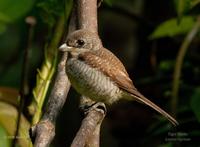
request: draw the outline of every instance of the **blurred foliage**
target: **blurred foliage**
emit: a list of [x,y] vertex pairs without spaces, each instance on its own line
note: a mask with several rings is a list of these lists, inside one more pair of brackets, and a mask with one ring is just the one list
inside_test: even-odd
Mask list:
[[[30,50],[29,69],[29,93],[26,98],[19,133],[22,138],[18,140],[18,146],[27,147],[30,142],[28,135],[28,130],[31,124],[37,122],[43,111],[43,107],[48,96],[53,78],[56,69],[58,56],[57,48],[62,40],[67,31],[66,23],[70,14],[72,4],[72,0],[20,0],[16,1],[10,0],[0,0],[0,146],[8,147],[11,143],[15,129],[17,117],[17,108],[19,101],[19,90],[24,54],[24,50],[28,45]],[[153,0],[126,0],[122,1],[118,0],[104,0],[99,9],[99,27],[101,37],[104,45],[110,49],[127,65],[130,76],[138,88],[145,96],[149,97],[168,112],[170,112],[172,96],[172,87],[174,68],[176,63],[177,53],[186,36],[191,30],[200,16],[199,5],[200,7],[200,0],[171,0],[167,1]],[[103,131],[101,136],[102,146],[113,146],[118,145],[119,147],[130,146],[139,146],[172,147],[176,145],[187,147],[195,147],[200,145],[196,140],[200,135],[200,87],[200,54],[199,49],[200,45],[199,34],[193,38],[184,58],[181,68],[181,73],[179,86],[177,110],[176,114],[180,125],[175,129],[162,117],[158,116],[153,119],[153,114],[144,107],[138,104],[121,104],[109,110],[107,118],[104,122],[106,127],[102,127]],[[69,146],[79,126],[81,117],[78,111],[78,99],[73,98],[78,96],[72,92],[57,123],[56,137],[52,146]],[[183,136],[191,141],[166,141],[166,138],[181,138],[179,132],[183,132],[187,135]],[[37,25],[31,26],[24,21],[27,16],[34,16]],[[28,44],[28,39],[30,27],[33,27],[34,32],[31,40],[31,44]],[[178,137],[169,136],[169,133],[175,133]]]
[[194,17],[190,16],[184,16],[179,24],[177,23],[177,19],[175,18],[168,20],[159,25],[154,32],[150,35],[150,39],[155,39],[163,37],[173,37],[177,35],[182,35],[188,33],[188,31],[190,31],[194,25],[195,22]]
[[163,60],[161,63],[160,61],[159,68],[161,71],[170,71],[174,66],[174,61],[172,60]]
[[190,101],[191,107],[193,111],[196,116],[196,117],[200,123],[200,107],[199,109],[200,103],[200,97],[199,99],[200,93],[200,87],[196,87],[198,88],[195,88],[194,93],[191,98],[191,103]]
[[[25,100],[27,105],[24,110],[27,112],[27,107],[31,103],[31,104],[37,102],[35,110],[37,112],[41,112],[37,115],[37,122],[41,114],[44,100],[47,91],[56,67],[57,51],[58,42],[59,43],[64,32],[64,25],[66,20],[70,13],[72,2],[71,0],[65,2],[65,1],[50,0],[46,1],[26,1],[22,0],[14,2],[10,1],[6,1],[2,0],[4,1],[0,1],[0,19],[1,25],[0,29],[2,34],[0,37],[2,42],[1,47],[2,62],[0,68],[0,74],[2,74],[0,81],[1,85],[8,86],[20,87],[20,80],[22,71],[22,60],[24,57],[24,50],[28,45],[30,51],[31,57],[29,68],[29,73],[34,72],[35,75],[30,75],[28,79],[35,79],[36,75],[36,68],[38,67],[40,62],[43,61],[44,63],[41,68],[41,70],[38,70],[40,77],[34,85],[33,81],[30,86],[31,87],[36,84],[36,88],[39,87],[40,91],[44,90],[42,100],[40,95],[36,95],[39,93],[34,93],[35,98],[29,99],[33,97],[29,94],[30,98]],[[7,102],[8,107],[4,107],[3,103],[1,109],[2,114],[0,117],[0,124],[4,124],[4,126],[9,133],[10,139],[12,141],[15,132],[17,119],[17,113],[16,109],[11,112],[13,105],[18,106],[18,91],[15,96],[14,90],[9,87],[3,87],[0,89],[1,95],[1,101]],[[30,140],[26,140],[29,138],[27,134],[30,127],[30,122],[25,122],[23,116],[21,122],[20,120],[19,136],[17,136],[19,145],[25,147],[29,146]],[[44,32],[36,32],[36,34],[42,33],[47,34],[42,40],[34,37],[32,38],[28,38],[30,32],[29,31],[31,27],[36,27],[33,25],[37,22],[43,31]],[[25,25],[24,17],[30,15],[34,15],[33,22],[29,22],[32,24]],[[13,115],[6,115],[2,112],[7,110]],[[43,52],[42,48],[45,48],[44,59],[41,59]],[[8,25],[12,29],[5,30]],[[10,64],[11,65],[7,68],[6,64]],[[7,57],[9,53],[11,56]],[[39,83],[43,84],[41,87]],[[12,41],[11,44],[8,40]],[[57,27],[59,29],[53,29]],[[28,42],[29,39],[32,42]],[[43,82],[39,82],[40,79]],[[30,120],[30,115],[28,115]],[[7,124],[4,122],[9,122]],[[5,55],[5,59],[3,58]],[[41,41],[43,42],[36,42]]]
[[178,17],[178,21],[180,22],[182,18],[183,15],[188,12],[191,6],[191,0],[174,0],[177,13]]
[[[14,134],[16,129],[17,111],[16,108],[9,104],[2,102],[0,102],[0,122],[1,126],[5,128],[8,135],[3,137],[5,140],[7,137],[8,141],[10,141],[14,138]],[[19,130],[19,137],[18,135],[19,141],[19,145],[24,147],[28,147],[31,146],[31,141],[29,137],[29,134],[27,130],[30,128],[30,124],[23,115],[21,118],[21,122]]]
[[6,29],[7,24],[12,23],[18,19],[23,16],[25,16],[26,13],[31,9],[33,5],[33,1],[31,0],[27,1],[27,0],[14,1],[10,0],[0,0],[0,34],[4,32]]
[[200,0],[191,0],[191,6],[194,7],[200,3]]
[[7,138],[8,135],[5,128],[3,128],[0,124],[0,146],[3,147],[10,147],[10,140],[8,139]]
[[[39,16],[42,21],[50,28],[52,28],[55,24],[57,20],[58,16],[60,16],[64,10],[65,7],[63,7],[65,3],[64,4],[64,0],[62,0],[59,2],[56,0],[49,0],[47,1],[39,1],[36,5],[40,12],[39,13],[40,15]],[[65,2],[69,4],[69,5],[66,5],[69,7],[65,9],[70,9],[70,4],[70,0],[69,0]]]
[[165,143],[167,144],[163,144],[158,147],[173,147],[172,143]]
[[105,0],[104,2],[109,5],[112,6],[112,4],[117,0]]

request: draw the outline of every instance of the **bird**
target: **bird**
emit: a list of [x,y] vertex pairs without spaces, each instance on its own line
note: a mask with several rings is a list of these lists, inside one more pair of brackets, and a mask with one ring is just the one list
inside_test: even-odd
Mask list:
[[145,104],[158,112],[168,119],[174,126],[178,125],[178,122],[170,115],[154,103],[144,96],[137,90],[129,76],[124,66],[120,60],[110,51],[108,49],[104,48],[101,40],[96,32],[93,32],[87,29],[79,29],[69,34],[65,42],[58,49],[63,52],[68,52],[68,58],[66,62],[66,73],[68,77],[73,88],[80,94],[87,97],[96,102],[102,102],[108,105],[110,105],[120,100],[137,101],[141,103]]

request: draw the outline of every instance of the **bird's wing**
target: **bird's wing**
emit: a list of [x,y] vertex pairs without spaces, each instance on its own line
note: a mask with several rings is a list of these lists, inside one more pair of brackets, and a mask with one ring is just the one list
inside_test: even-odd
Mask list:
[[80,54],[79,57],[80,58],[86,63],[94,68],[96,68],[101,71],[106,75],[115,83],[122,89],[130,93],[134,93],[136,90],[136,89],[133,84],[126,71],[125,68],[121,62],[114,54],[109,51],[105,49],[101,49],[103,50],[98,50],[98,52],[88,52]]
[[135,101],[141,102],[149,106],[154,109],[160,113],[164,116],[175,125],[178,124],[176,120],[158,106],[149,100],[140,93],[134,86],[131,79],[129,77],[123,65],[117,57],[109,51],[105,49],[101,49],[103,50],[98,50],[98,52],[86,52],[79,55],[79,58],[89,65],[94,68],[96,68],[102,72],[109,77],[113,82],[117,84],[117,86],[131,94],[133,96],[130,98],[134,98]]
[[109,61],[110,65],[111,65],[118,69],[123,71],[127,76],[128,74],[124,66],[120,60],[110,51],[107,49],[103,48],[102,47],[100,51],[95,51],[95,55],[99,56],[101,59]]

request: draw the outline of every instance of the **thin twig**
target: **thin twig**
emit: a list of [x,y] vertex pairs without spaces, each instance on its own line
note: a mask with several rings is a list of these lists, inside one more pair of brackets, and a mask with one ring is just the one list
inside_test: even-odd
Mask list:
[[176,60],[175,68],[174,69],[173,80],[172,95],[171,104],[171,108],[172,114],[176,117],[178,98],[179,89],[180,83],[181,71],[183,63],[184,58],[188,49],[189,49],[189,45],[190,45],[192,41],[199,31],[200,25],[200,17],[198,17],[196,22],[192,29],[187,35],[184,40],[179,50]]
[[18,109],[18,114],[17,121],[16,130],[12,144],[12,147],[13,147],[17,144],[16,143],[18,136],[20,124],[21,116],[23,111],[25,98],[26,98],[29,92],[28,80],[28,76],[29,64],[30,49],[32,42],[33,35],[34,29],[34,25],[35,27],[36,22],[35,18],[31,16],[28,16],[25,21],[29,26],[28,39],[27,43],[27,47],[25,48],[23,61],[21,77],[21,81],[19,95],[20,93],[20,99]]

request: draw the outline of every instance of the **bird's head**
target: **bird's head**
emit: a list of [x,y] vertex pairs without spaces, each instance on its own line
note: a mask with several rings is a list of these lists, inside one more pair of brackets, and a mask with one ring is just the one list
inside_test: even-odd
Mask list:
[[69,52],[73,54],[78,54],[89,51],[97,50],[101,48],[102,46],[101,40],[100,40],[98,35],[97,34],[97,33],[90,32],[89,30],[82,29],[80,30],[74,31],[73,33],[68,36],[66,43],[60,46],[59,50],[66,52]]

